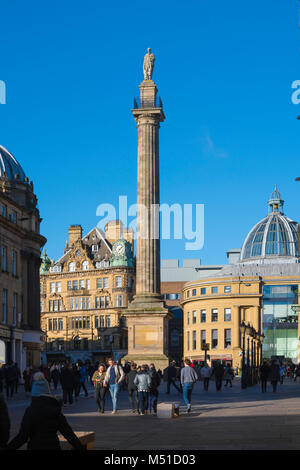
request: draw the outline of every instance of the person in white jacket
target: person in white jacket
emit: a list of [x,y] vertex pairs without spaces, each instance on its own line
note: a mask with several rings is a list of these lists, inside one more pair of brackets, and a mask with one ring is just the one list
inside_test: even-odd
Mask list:
[[210,367],[209,367],[207,363],[205,363],[203,367],[200,370],[200,376],[203,380],[204,388],[205,391],[208,391],[209,386],[209,382],[211,375],[212,371]]

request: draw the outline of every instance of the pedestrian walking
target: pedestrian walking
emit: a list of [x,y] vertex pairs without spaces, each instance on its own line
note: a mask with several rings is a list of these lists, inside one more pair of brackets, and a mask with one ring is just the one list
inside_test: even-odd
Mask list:
[[139,401],[137,387],[134,382],[135,378],[137,374],[137,368],[136,364],[132,363],[130,367],[130,371],[128,372],[126,376],[126,380],[128,391],[128,396],[130,404],[132,409],[132,413],[138,412],[136,413],[140,414],[139,405]]
[[197,373],[195,372],[194,368],[191,367],[191,362],[189,359],[185,359],[184,362],[184,366],[181,370],[181,373],[180,378],[183,391],[183,398],[186,404],[186,412],[190,414],[191,408],[191,400],[192,392],[194,384],[198,379]]
[[57,365],[55,365],[52,369],[50,373],[51,381],[53,381],[54,388],[55,392],[57,389],[60,377],[60,375],[59,370]]
[[228,383],[232,389],[232,381],[234,374],[233,370],[229,364],[227,364],[224,371],[225,377],[225,382],[224,386],[227,387]]
[[140,415],[144,415],[147,414],[149,397],[149,393],[151,381],[151,378],[149,374],[146,369],[146,365],[145,364],[141,366],[140,372],[138,372],[134,380],[135,385],[137,386],[139,401]]
[[14,363],[10,363],[5,367],[4,372],[6,387],[7,400],[14,397],[13,396],[15,388],[15,383],[17,379],[17,372],[13,364]]
[[203,381],[204,389],[204,391],[208,391],[209,386],[209,382],[212,372],[211,368],[209,367],[207,363],[204,364],[204,365],[199,371],[200,376]]
[[107,388],[104,384],[105,377],[106,373],[106,369],[104,365],[100,364],[97,371],[95,371],[92,377],[92,381],[94,385],[95,389],[95,398],[98,408],[98,412],[104,413],[105,409],[105,396],[107,392]]
[[178,372],[176,367],[174,366],[176,365],[175,361],[172,361],[169,366],[164,370],[167,381],[167,394],[170,394],[170,389],[171,385],[180,393],[182,393],[182,391],[180,387],[178,387],[176,383],[177,377]]
[[260,377],[261,381],[262,393],[265,393],[267,390],[267,382],[269,375],[269,371],[270,369],[268,364],[266,360],[264,360],[260,368]]
[[9,417],[7,405],[5,401],[4,397],[2,393],[0,393],[0,450],[3,450],[7,448],[7,443],[9,439],[10,431],[10,419]]
[[280,367],[280,383],[282,386],[286,372],[286,368],[281,362]]
[[87,391],[85,383],[87,382],[88,378],[88,370],[87,365],[83,364],[85,365],[81,365],[80,370],[80,391],[82,387],[83,388],[85,395],[85,397],[88,397],[88,391]]
[[109,366],[107,370],[104,382],[104,386],[108,386],[109,388],[113,406],[112,414],[115,414],[117,411],[117,407],[118,395],[120,387],[120,384],[125,377],[124,371],[120,365],[116,364],[112,358],[109,358],[108,363]]
[[269,380],[271,383],[273,387],[273,392],[275,393],[277,390],[277,384],[279,380],[280,382],[280,367],[277,361],[276,360],[272,360],[269,372]]
[[216,387],[216,391],[221,391],[223,378],[224,376],[224,367],[221,361],[217,360],[215,366],[214,364],[213,372],[215,379]]
[[148,409],[150,414],[151,414],[152,410],[155,415],[157,412],[157,406],[159,393],[158,388],[160,384],[161,380],[159,375],[155,368],[155,364],[151,363],[148,371],[151,381],[149,391],[149,398],[148,396],[149,403],[149,407]]
[[27,395],[29,395],[31,391],[32,385],[32,371],[30,367],[26,367],[26,368],[23,373],[24,387],[24,389]]
[[57,432],[60,432],[75,450],[86,450],[71,428],[61,410],[61,400],[57,399],[50,394],[49,384],[42,373],[38,372],[33,376],[32,397],[32,401],[30,406],[26,409],[23,417],[18,435],[8,443],[8,449],[17,450],[27,442],[27,450],[61,450]]
[[69,363],[69,364],[61,369],[60,379],[63,391],[63,401],[65,407],[69,401],[70,406],[71,405],[73,404],[73,394],[75,382],[74,372],[73,372],[71,363]]

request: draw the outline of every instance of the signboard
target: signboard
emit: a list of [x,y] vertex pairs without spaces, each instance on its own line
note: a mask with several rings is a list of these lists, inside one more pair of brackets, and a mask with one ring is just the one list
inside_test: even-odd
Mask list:
[[205,343],[203,342],[201,346],[201,350],[206,351],[204,350],[209,350],[209,343]]

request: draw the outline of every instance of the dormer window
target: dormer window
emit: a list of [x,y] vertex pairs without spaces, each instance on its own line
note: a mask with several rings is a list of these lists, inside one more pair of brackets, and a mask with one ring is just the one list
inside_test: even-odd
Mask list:
[[98,245],[92,245],[92,252],[98,252]]
[[84,261],[82,264],[82,270],[88,270],[89,268],[89,262],[88,261]]
[[75,270],[75,262],[71,262],[69,265],[69,272],[74,272]]

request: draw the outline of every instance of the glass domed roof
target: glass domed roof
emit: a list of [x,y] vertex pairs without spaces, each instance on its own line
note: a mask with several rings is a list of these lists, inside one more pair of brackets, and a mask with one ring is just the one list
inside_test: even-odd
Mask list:
[[284,202],[276,186],[268,202],[269,210],[268,215],[254,226],[245,239],[241,252],[241,261],[248,260],[252,258],[285,257],[298,257],[297,242],[297,223],[293,221],[284,215],[282,210]]
[[3,177],[4,175],[5,174],[9,180],[13,180],[17,177],[15,176],[18,175],[20,181],[24,182],[26,176],[21,166],[18,162],[9,151],[2,146],[0,144],[0,177]]

